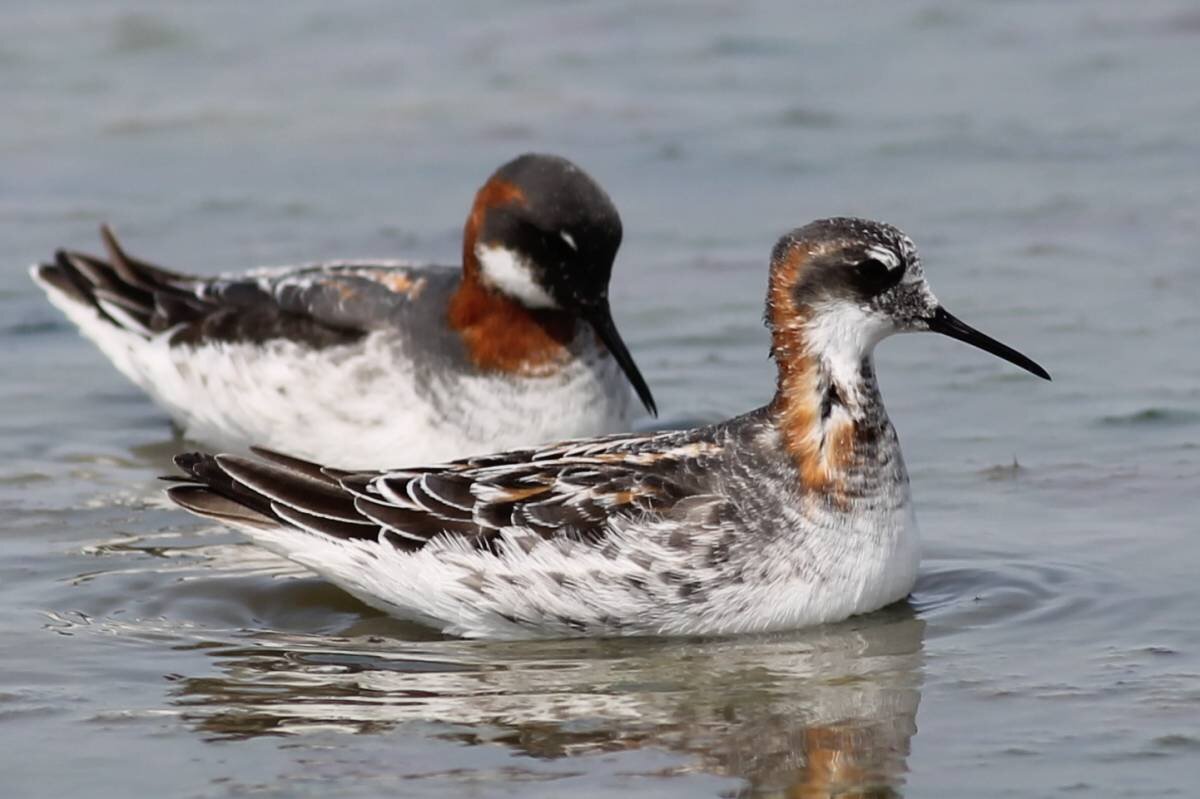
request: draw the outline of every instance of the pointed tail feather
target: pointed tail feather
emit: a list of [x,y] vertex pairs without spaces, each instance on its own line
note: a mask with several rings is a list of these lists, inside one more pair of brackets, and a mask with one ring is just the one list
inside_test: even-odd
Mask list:
[[69,302],[91,307],[109,324],[145,336],[168,329],[182,322],[194,320],[210,310],[195,294],[196,278],[169,271],[131,257],[123,251],[110,227],[101,226],[101,236],[109,257],[108,261],[87,254],[66,250],[57,250],[53,263],[38,264],[31,269],[31,277],[47,292]]

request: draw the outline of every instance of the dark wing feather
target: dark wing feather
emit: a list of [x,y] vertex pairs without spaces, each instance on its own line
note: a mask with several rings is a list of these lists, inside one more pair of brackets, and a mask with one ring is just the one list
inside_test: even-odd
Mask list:
[[270,519],[274,516],[270,501],[265,497],[242,486],[222,470],[218,464],[216,456],[207,453],[193,452],[177,455],[173,461],[185,474],[186,482],[180,482],[168,490],[168,496],[173,500],[202,515],[217,515],[202,512],[180,501],[181,497],[190,499],[194,503],[198,503],[201,489],[216,497],[239,504],[246,510]]
[[179,485],[167,489],[168,498],[192,513],[224,523],[236,525],[247,525],[259,527],[270,527],[276,524],[271,516],[256,512],[240,501],[228,498],[205,486],[193,485]]
[[[347,522],[361,523],[361,516],[355,508],[352,497],[335,485],[323,480],[315,479],[304,472],[284,468],[259,460],[231,455],[217,455],[216,459],[218,467],[237,484],[265,498],[274,503],[297,509],[313,516]],[[286,475],[286,479],[280,479],[280,475]]]
[[348,540],[375,537],[378,533],[378,526],[365,521],[347,522],[307,513],[292,507],[275,504],[272,509],[280,519],[311,532]]
[[404,547],[416,549],[428,542],[431,538],[444,533],[473,537],[478,537],[480,529],[469,520],[453,519],[433,515],[423,511],[375,501],[360,497],[355,501],[355,505],[362,515],[383,528],[396,532],[407,542],[412,542],[411,546]]
[[[708,490],[706,461],[720,454],[719,445],[696,440],[683,432],[646,437],[633,435],[543,450],[515,452],[506,465],[501,456],[463,460],[445,466],[376,473],[336,474],[309,462],[261,450],[264,460],[196,454],[179,455],[177,462],[187,477],[169,491],[172,499],[192,511],[223,520],[237,519],[236,504],[253,513],[339,538],[387,539],[399,548],[415,550],[438,536],[460,536],[481,549],[495,549],[505,528],[521,527],[545,539],[561,537],[598,543],[608,535],[612,519],[658,515],[705,527],[717,523],[728,505]],[[207,492],[215,497],[206,504],[197,500]]]
[[322,467],[316,464],[262,447],[252,446],[250,451],[265,460],[301,473],[310,478],[334,486],[338,485],[337,475],[346,473]]

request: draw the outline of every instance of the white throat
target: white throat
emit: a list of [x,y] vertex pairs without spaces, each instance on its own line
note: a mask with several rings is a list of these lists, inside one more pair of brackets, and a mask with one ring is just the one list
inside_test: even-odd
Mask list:
[[805,343],[808,350],[824,367],[844,400],[853,407],[858,405],[861,399],[863,361],[871,356],[877,343],[896,330],[891,320],[853,303],[836,302],[814,308],[815,312],[804,326]]
[[503,293],[516,299],[526,306],[532,308],[559,308],[558,302],[535,280],[533,266],[526,257],[515,251],[500,245],[477,244],[475,250],[484,282]]

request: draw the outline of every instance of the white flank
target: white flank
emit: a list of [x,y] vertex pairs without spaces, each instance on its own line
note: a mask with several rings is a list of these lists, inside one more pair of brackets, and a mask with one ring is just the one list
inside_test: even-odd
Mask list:
[[[815,521],[796,514],[794,522],[811,531],[802,550],[786,537],[766,544],[754,561],[762,563],[753,580],[731,582],[721,570],[697,562],[686,553],[665,544],[678,525],[657,520],[621,520],[614,523],[606,541],[617,554],[607,555],[594,545],[567,539],[542,540],[518,527],[506,529],[498,554],[479,550],[469,541],[454,537],[437,538],[415,553],[396,548],[384,535],[382,540],[342,540],[284,523],[275,528],[235,525],[260,546],[308,568],[368,604],[398,618],[414,621],[459,637],[504,639],[575,636],[582,631],[562,621],[566,618],[591,634],[646,635],[738,634],[794,629],[840,620],[885,606],[908,595],[915,581],[919,556],[918,535],[908,502],[886,513],[836,514]],[[688,602],[662,574],[680,572],[704,587],[706,602]],[[531,546],[522,546],[518,540],[539,539]],[[638,580],[641,587],[630,589],[630,577]],[[849,553],[846,540],[858,541]]]

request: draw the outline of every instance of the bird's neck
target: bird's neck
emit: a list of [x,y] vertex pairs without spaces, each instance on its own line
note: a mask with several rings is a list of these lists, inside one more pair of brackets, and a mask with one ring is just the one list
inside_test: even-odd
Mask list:
[[809,490],[845,496],[857,475],[870,465],[870,455],[890,430],[875,376],[872,359],[874,341],[857,334],[855,327],[838,320],[809,316],[792,316],[786,324],[773,328],[773,353],[778,365],[777,390],[769,409],[783,445],[798,469],[800,481]]
[[559,310],[529,308],[484,283],[475,247],[478,223],[474,212],[464,231],[462,280],[448,302],[447,321],[451,328],[459,333],[471,362],[480,369],[535,377],[548,376],[562,367],[570,358],[568,347],[576,333],[576,321],[571,315]]

